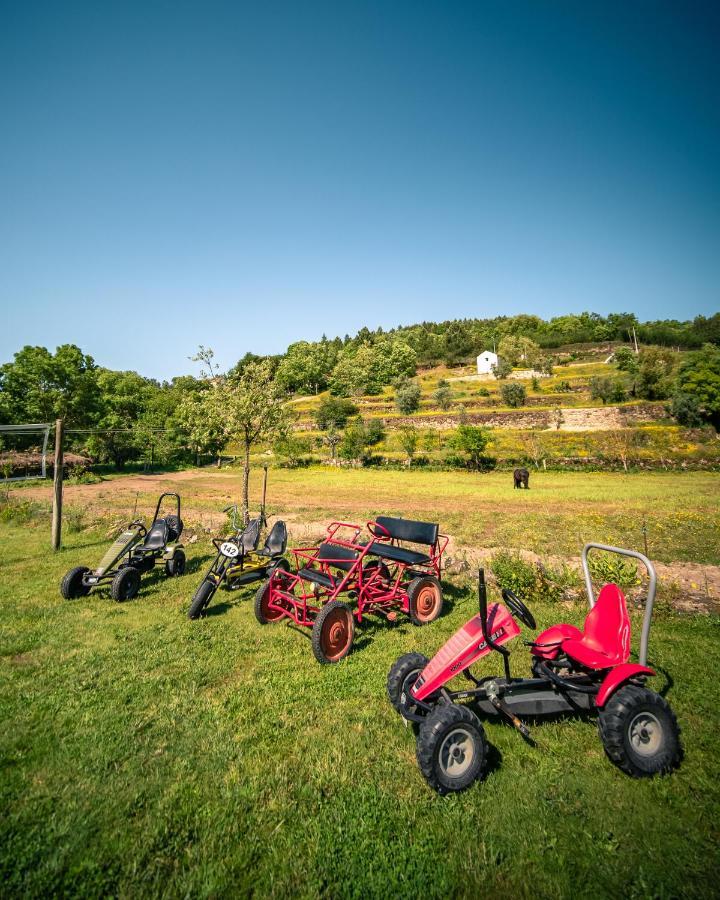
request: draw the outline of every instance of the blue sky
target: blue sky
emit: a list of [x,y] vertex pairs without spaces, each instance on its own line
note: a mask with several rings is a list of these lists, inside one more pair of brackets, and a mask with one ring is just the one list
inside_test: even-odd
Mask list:
[[0,361],[25,344],[77,343],[101,364],[163,378],[194,369],[187,359],[200,342],[213,347],[224,368],[247,352],[279,352],[292,341],[417,321],[526,312],[547,316],[573,311],[634,311],[642,318],[686,317],[717,311],[720,268],[720,8],[717,4],[649,2],[448,2],[146,3],[0,3]]

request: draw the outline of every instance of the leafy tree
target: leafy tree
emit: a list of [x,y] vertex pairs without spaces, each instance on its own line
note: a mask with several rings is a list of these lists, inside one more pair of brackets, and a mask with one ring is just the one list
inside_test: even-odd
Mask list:
[[396,382],[395,389],[395,403],[399,412],[404,415],[409,415],[417,411],[420,405],[421,389],[417,383],[407,378],[401,378]]
[[317,393],[327,387],[328,379],[335,363],[336,353],[333,346],[326,341],[315,343],[302,341],[290,345],[280,363],[276,375],[278,383],[286,390],[295,392],[310,393]]
[[14,355],[14,361],[0,366],[0,414],[7,423],[50,422],[57,418],[63,418],[67,427],[93,424],[100,412],[100,392],[97,381],[97,368],[92,357],[85,354],[75,344],[60,345],[52,355],[45,347],[27,346]]
[[489,441],[489,429],[470,425],[459,425],[452,440],[453,447],[467,456],[470,467],[476,469],[483,468],[486,459],[484,453]]
[[522,362],[527,367],[534,368],[540,361],[542,356],[540,348],[534,341],[526,337],[515,335],[507,335],[501,339],[498,348],[498,355],[507,361],[510,365],[515,366]]
[[338,446],[342,440],[342,435],[332,427],[330,427],[327,432],[322,438],[322,442],[329,447],[331,455],[331,460],[335,462]]
[[367,444],[367,433],[363,420],[359,417],[355,421],[348,426],[344,433],[338,449],[339,454],[343,459],[359,462],[365,459]]
[[448,381],[444,379],[440,379],[438,382],[437,387],[433,394],[433,398],[437,406],[444,411],[448,410],[452,407],[454,394]]
[[691,354],[681,365],[675,383],[675,391],[673,401],[674,412],[683,417],[689,425],[691,419],[696,421],[698,417],[714,426],[716,430],[720,430],[720,348],[711,344],[706,344],[698,351]]
[[349,418],[357,414],[358,410],[357,406],[349,399],[329,396],[322,399],[315,413],[315,420],[317,425],[320,430],[335,429],[340,429],[345,426]]
[[640,398],[651,400],[660,400],[668,397],[672,388],[671,378],[674,366],[675,356],[671,351],[661,348],[652,347],[642,351],[639,357],[635,391]]
[[378,418],[372,418],[365,424],[367,445],[373,446],[379,443],[383,440],[385,435],[383,421]]
[[212,349],[199,345],[197,353],[187,358],[193,362],[199,362],[201,366],[200,374],[201,378],[211,380],[219,375],[219,366],[214,360],[215,355]]
[[137,431],[137,424],[155,392],[160,388],[157,384],[132,371],[119,372],[106,369],[98,369],[97,382],[102,398],[103,413],[97,422],[98,433],[91,434],[86,445],[90,455],[102,462],[110,461],[121,470],[127,462],[138,457],[144,448],[143,440],[147,436]]
[[219,387],[210,385],[205,390],[189,393],[183,399],[178,410],[178,420],[186,435],[189,443],[195,454],[196,465],[198,461],[198,455],[206,453],[218,456],[218,466],[220,461],[220,453],[227,442],[222,407],[217,398],[215,392],[219,391]]
[[501,380],[507,379],[513,368],[511,364],[503,357],[499,357],[497,363],[492,366],[492,371],[496,379]]
[[503,400],[506,405],[515,408],[522,406],[526,400],[526,390],[523,385],[516,381],[511,381],[501,385],[501,395]]
[[407,424],[400,429],[400,441],[402,448],[406,455],[408,461],[408,465],[412,466],[412,461],[417,449],[419,436],[417,430],[414,426]]
[[633,375],[637,373],[638,369],[638,356],[629,347],[620,347],[614,354],[614,360],[619,370]]
[[612,379],[606,376],[593,376],[590,380],[589,386],[590,394],[590,398],[594,400],[601,399],[604,405],[611,399],[613,391],[613,383]]

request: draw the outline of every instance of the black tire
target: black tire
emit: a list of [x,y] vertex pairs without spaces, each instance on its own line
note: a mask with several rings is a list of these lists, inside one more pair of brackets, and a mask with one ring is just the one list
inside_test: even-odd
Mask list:
[[386,686],[389,699],[395,710],[402,715],[403,707],[401,701],[402,694],[408,692],[419,675],[429,661],[422,653],[409,653],[400,657],[393,665],[388,674]]
[[72,569],[67,572],[61,581],[60,590],[61,594],[64,599],[75,599],[89,594],[91,588],[82,584],[82,578],[84,574],[90,572],[90,568],[80,566]]
[[166,575],[169,577],[177,577],[181,576],[185,573],[186,563],[186,559],[184,551],[178,548],[175,552],[172,558],[166,561],[165,565]]
[[268,609],[267,604],[267,596],[271,580],[269,579],[261,583],[256,592],[254,602],[254,610],[257,621],[262,625],[275,623],[284,617],[283,613]]
[[422,576],[412,580],[408,586],[407,591],[409,602],[409,615],[413,624],[420,626],[426,625],[434,621],[442,614],[443,602],[443,596],[441,584],[435,576]]
[[488,745],[483,727],[476,715],[464,705],[444,704],[436,707],[420,726],[416,750],[418,764],[427,784],[441,795],[464,790],[484,776],[488,754]]
[[290,565],[288,561],[284,558],[280,558],[279,560],[271,562],[270,566],[268,568],[268,575],[271,575],[274,571],[281,570],[286,572],[290,572]]
[[125,566],[118,571],[111,584],[111,595],[114,600],[118,602],[123,602],[134,598],[137,594],[139,590],[141,581],[140,574],[133,566]]
[[598,728],[605,751],[610,760],[625,773],[636,778],[668,773],[678,765],[682,756],[679,727],[675,715],[666,700],[650,689],[632,684],[626,684],[617,690],[599,713]]
[[188,618],[192,620],[199,619],[210,602],[217,588],[215,584],[208,580],[204,580],[197,589],[193,597],[188,613]]
[[313,625],[311,637],[313,652],[317,661],[322,664],[328,664],[338,662],[347,656],[351,649],[354,637],[354,619],[352,611],[348,605],[337,600],[333,600],[325,605],[318,614]]

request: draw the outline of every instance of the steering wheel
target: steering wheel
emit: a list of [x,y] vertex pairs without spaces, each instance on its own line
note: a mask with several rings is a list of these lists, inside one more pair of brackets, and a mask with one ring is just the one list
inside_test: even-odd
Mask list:
[[534,617],[527,607],[517,596],[512,590],[506,588],[502,590],[502,596],[510,609],[513,615],[529,628],[535,630],[537,626]]
[[147,533],[147,529],[145,526],[143,520],[137,519],[130,523],[129,528],[136,527],[141,534],[141,536],[145,536]]
[[374,521],[367,522],[367,528],[373,536],[381,540],[384,540],[392,537],[390,531],[384,526]]

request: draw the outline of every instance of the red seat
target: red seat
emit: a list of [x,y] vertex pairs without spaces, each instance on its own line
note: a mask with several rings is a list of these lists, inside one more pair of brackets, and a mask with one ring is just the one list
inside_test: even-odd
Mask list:
[[602,588],[595,604],[587,616],[584,625],[582,637],[565,639],[562,643],[562,650],[579,663],[591,669],[604,669],[616,666],[628,661],[630,653],[630,622],[623,592],[614,584],[608,584]]

